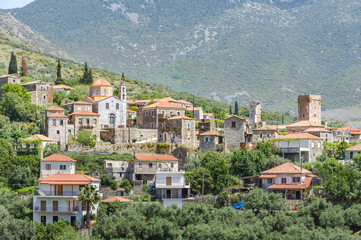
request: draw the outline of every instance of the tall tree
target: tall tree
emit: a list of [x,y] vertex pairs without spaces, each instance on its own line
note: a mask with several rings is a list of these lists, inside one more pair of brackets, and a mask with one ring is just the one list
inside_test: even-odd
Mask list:
[[16,56],[13,51],[11,54],[11,56],[9,64],[8,73],[11,74],[17,74],[18,71],[17,66],[17,61]]
[[123,72],[122,75],[121,80],[124,81],[125,81],[125,76]]
[[28,65],[26,59],[25,60],[24,56],[22,56],[21,61],[21,76],[28,76]]
[[91,68],[89,68],[88,77],[88,81],[87,82],[88,84],[92,84],[93,80],[93,77]]
[[230,104],[229,109],[229,114],[232,115],[232,106]]
[[239,115],[238,102],[237,100],[235,103],[235,105],[234,114],[237,115]]
[[88,84],[89,82],[88,83],[89,79],[88,80],[89,76],[89,71],[87,62],[85,62],[83,75],[81,79],[80,78],[80,82],[84,84]]
[[64,82],[62,78],[61,69],[61,63],[60,59],[58,59],[57,72],[57,77],[55,83],[56,85],[63,84],[64,84]]
[[98,191],[95,186],[89,185],[85,185],[80,192],[79,197],[79,201],[86,202],[86,227],[89,228],[90,228],[90,210],[93,209],[95,204],[98,203],[101,199],[100,195]]

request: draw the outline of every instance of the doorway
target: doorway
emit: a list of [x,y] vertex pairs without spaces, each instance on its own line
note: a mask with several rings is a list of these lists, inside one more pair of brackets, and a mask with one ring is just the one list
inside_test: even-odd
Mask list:
[[171,190],[166,190],[166,198],[171,198]]
[[301,196],[300,191],[296,191],[296,199],[301,199]]
[[71,216],[71,221],[70,219],[71,226],[76,226],[76,216]]

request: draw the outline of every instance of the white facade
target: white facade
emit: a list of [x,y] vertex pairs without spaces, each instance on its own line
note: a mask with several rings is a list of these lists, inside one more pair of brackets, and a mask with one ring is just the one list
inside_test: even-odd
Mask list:
[[94,102],[93,109],[93,111],[99,114],[100,114],[99,119],[99,123],[101,128],[109,127],[110,128],[115,128],[126,127],[126,108],[127,104],[126,101],[119,100],[117,97],[112,96],[112,97],[105,98],[98,101]]
[[60,162],[48,161],[50,162],[45,161],[41,161],[40,165],[40,177],[42,177],[42,178],[56,174],[75,174],[75,162]]

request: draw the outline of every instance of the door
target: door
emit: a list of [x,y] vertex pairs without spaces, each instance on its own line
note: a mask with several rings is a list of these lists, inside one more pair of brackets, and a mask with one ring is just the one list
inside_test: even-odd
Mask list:
[[76,216],[71,216],[71,221],[70,222],[71,226],[76,226]]
[[171,198],[171,190],[166,190],[166,198]]
[[53,223],[58,222],[58,216],[53,216]]
[[57,194],[55,195],[62,196],[63,194],[63,185],[56,185],[57,187]]
[[115,115],[114,114],[110,114],[110,124],[113,125],[115,124]]
[[46,211],[46,201],[41,201],[41,211]]
[[184,188],[183,190],[182,188],[182,198],[187,198],[188,196],[188,189]]
[[58,209],[58,201],[53,201],[53,211],[56,211],[57,213]]
[[300,191],[296,191],[296,199],[301,199],[301,196]]
[[41,216],[41,225],[42,223],[45,227],[46,225],[46,216]]

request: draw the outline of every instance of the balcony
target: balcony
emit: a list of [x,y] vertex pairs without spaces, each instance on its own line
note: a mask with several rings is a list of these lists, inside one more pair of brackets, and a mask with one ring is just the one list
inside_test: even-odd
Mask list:
[[300,148],[280,148],[282,154],[283,153],[299,153],[300,152]]
[[64,191],[60,192],[48,191],[35,190],[34,195],[39,196],[58,196],[56,197],[69,196],[74,197],[79,195],[79,191]]
[[49,208],[36,206],[35,207],[34,211],[36,212],[43,213],[60,213],[58,214],[65,213],[69,213],[78,212],[80,210],[79,206],[75,206],[70,208],[66,207]]
[[186,194],[181,194],[180,198],[178,195],[179,194],[163,194],[162,197],[162,199],[181,199],[188,198],[188,195]]

